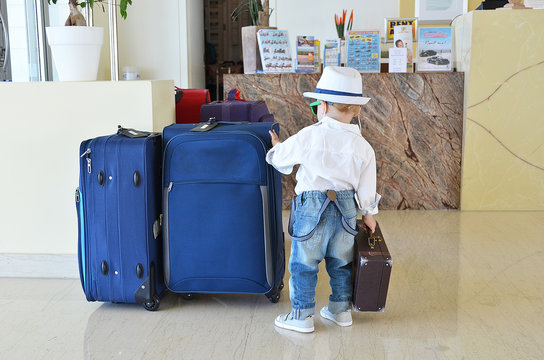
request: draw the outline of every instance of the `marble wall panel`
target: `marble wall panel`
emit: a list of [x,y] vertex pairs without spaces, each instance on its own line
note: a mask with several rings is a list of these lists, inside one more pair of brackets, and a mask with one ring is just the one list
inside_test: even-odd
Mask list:
[[541,44],[544,31],[544,10],[505,10],[501,11],[477,11],[459,17],[455,31],[471,35],[471,45],[466,52],[470,65],[466,74],[465,102],[466,106],[465,117],[461,205],[462,210],[544,210],[544,102],[542,98],[544,91],[544,48]]
[[[430,73],[396,74],[381,73],[377,74],[362,74],[364,94],[373,99],[362,110],[362,134],[375,149],[378,171],[378,192],[383,195],[379,209],[459,209],[460,194],[464,73]],[[302,97],[304,91],[313,91],[320,76],[316,74],[244,75],[230,74],[224,77],[225,89],[235,87],[241,90],[243,97],[250,99],[264,99],[281,126],[280,139],[285,139],[317,120],[307,105],[313,100]],[[283,188],[284,208],[288,208],[294,192],[295,178],[294,174],[283,177]]]

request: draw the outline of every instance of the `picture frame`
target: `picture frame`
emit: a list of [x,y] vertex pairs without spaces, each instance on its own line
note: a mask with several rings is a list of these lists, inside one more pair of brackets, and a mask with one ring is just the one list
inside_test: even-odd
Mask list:
[[414,40],[417,39],[418,18],[415,17],[411,18],[384,18],[384,42],[389,43],[393,42],[394,38],[394,27],[401,25],[412,25],[412,31],[413,29],[412,37]]
[[468,0],[415,0],[415,16],[419,19],[420,23],[430,21],[435,22],[445,22],[449,23],[457,16],[467,13],[468,9]]

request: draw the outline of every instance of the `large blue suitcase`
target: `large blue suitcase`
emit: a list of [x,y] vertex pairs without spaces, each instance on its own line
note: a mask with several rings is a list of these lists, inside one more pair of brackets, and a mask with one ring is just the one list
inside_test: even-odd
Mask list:
[[242,293],[265,294],[271,302],[278,302],[282,288],[285,268],[284,242],[281,212],[281,175],[265,161],[266,152],[271,146],[269,130],[273,129],[279,134],[279,125],[275,123],[219,123],[200,124],[195,132],[195,124],[183,124],[167,126],[163,131],[164,151],[163,178],[164,240],[164,255],[165,283],[170,290],[188,295],[195,293]]
[[159,307],[160,296],[165,288],[162,273],[161,200],[161,177],[162,145],[160,134],[144,133],[128,129],[120,129],[118,134],[100,137],[84,141],[80,144],[80,172],[79,187],[76,191],[76,204],[79,226],[79,239],[78,248],[80,276],[83,289],[88,301],[97,301],[131,303],[142,303],[147,310],[155,310]]

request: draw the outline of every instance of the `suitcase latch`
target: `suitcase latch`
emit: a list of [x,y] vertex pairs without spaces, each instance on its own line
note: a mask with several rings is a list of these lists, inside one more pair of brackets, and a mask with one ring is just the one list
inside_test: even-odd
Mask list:
[[369,234],[368,241],[368,243],[371,249],[373,250],[375,247],[376,242],[378,242],[382,241],[381,237],[379,235],[375,235]]

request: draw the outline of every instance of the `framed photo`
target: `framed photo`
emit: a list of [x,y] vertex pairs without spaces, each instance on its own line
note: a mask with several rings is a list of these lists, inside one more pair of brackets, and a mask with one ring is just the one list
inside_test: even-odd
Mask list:
[[468,9],[468,0],[415,0],[415,16],[421,21],[432,21],[436,22],[441,21],[445,21],[450,22],[459,15],[467,13]]
[[394,38],[394,26],[407,26],[412,25],[412,38],[416,40],[417,24],[417,18],[386,18],[384,22],[384,42],[393,42]]
[[421,72],[448,72],[452,71],[452,28],[449,26],[438,26],[436,27],[419,27],[418,30],[417,57],[417,64],[416,71]]
[[363,31],[349,31],[347,39],[348,44],[347,57],[347,62],[346,66],[355,68],[362,73],[380,73],[380,30],[365,30]]

